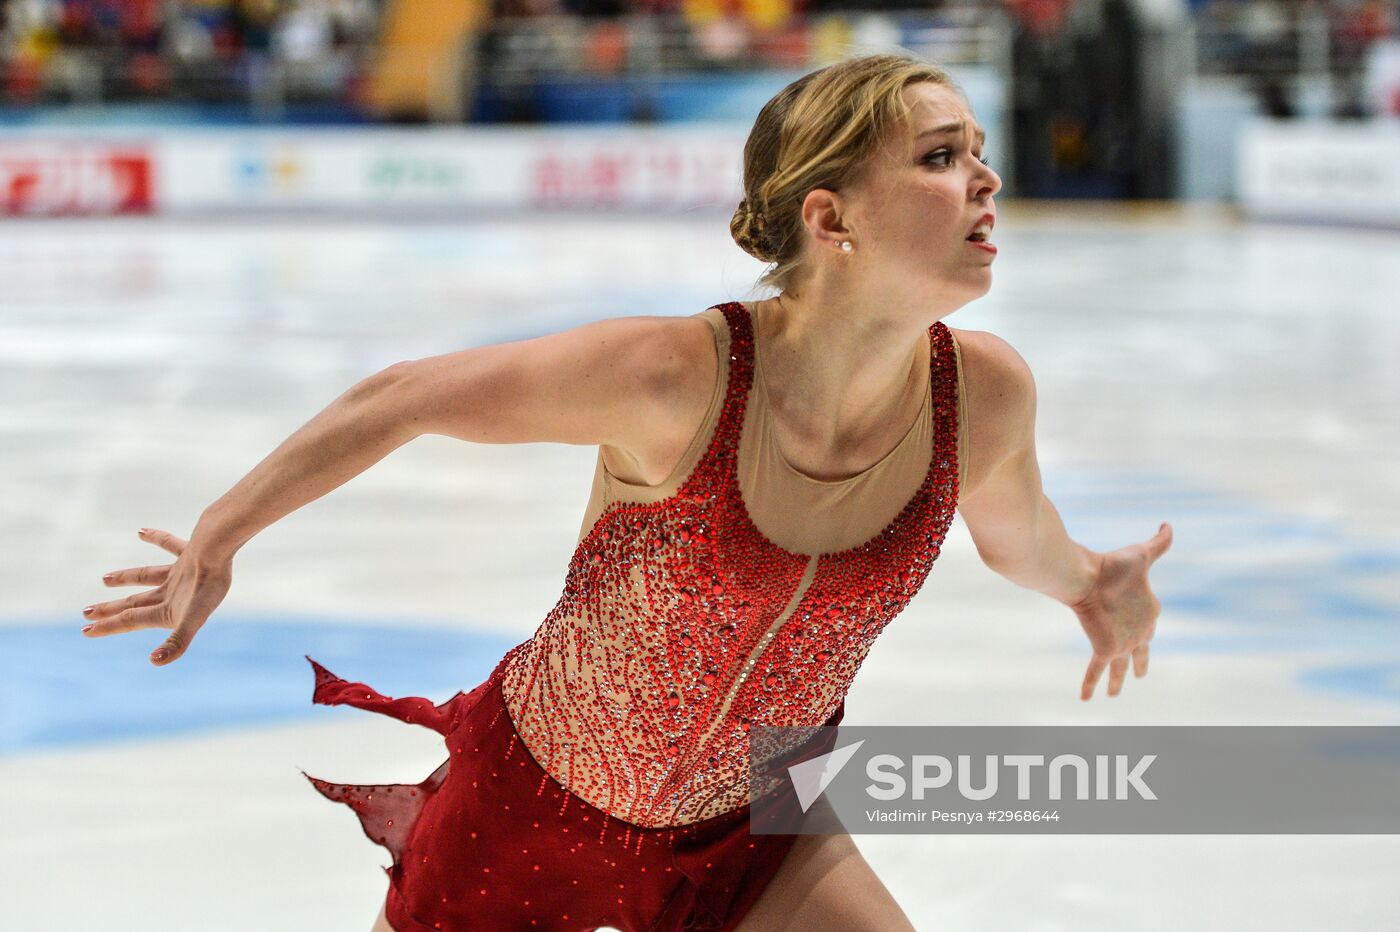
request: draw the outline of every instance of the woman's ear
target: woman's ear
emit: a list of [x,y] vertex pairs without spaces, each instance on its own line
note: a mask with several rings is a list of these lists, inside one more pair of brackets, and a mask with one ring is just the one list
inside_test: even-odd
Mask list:
[[850,232],[843,219],[846,206],[845,200],[839,193],[823,188],[815,188],[806,195],[802,207],[802,218],[804,225],[813,237],[823,242],[844,240]]

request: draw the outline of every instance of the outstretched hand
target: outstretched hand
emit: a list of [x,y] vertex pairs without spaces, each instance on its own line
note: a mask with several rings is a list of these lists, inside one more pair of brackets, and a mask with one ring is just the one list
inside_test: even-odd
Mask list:
[[1081,687],[1080,700],[1089,700],[1106,666],[1110,669],[1108,696],[1117,696],[1121,690],[1130,660],[1136,677],[1141,678],[1147,673],[1149,646],[1161,608],[1148,583],[1148,572],[1153,563],[1169,548],[1173,537],[1170,525],[1164,522],[1152,539],[1103,554],[1095,582],[1085,597],[1072,606],[1094,650]]
[[90,638],[151,628],[173,629],[171,635],[151,656],[152,663],[158,666],[170,663],[184,654],[196,633],[222,601],[231,586],[232,560],[205,561],[197,560],[187,541],[165,531],[143,528],[138,534],[141,539],[160,547],[178,558],[171,564],[135,567],[111,572],[102,577],[107,586],[154,585],[152,589],[128,597],[89,605],[82,613],[92,622],[82,630]]

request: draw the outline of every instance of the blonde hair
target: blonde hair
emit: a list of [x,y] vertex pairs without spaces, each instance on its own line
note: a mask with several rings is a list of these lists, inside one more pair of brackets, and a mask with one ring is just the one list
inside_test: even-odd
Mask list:
[[815,188],[836,190],[853,180],[894,126],[909,124],[910,110],[901,93],[908,84],[927,81],[962,91],[942,68],[903,54],[884,53],[844,59],[796,79],[763,105],[744,146],[743,197],[730,222],[732,239],[751,256],[774,265],[755,284],[785,290],[802,264],[803,225],[801,210],[806,195]]

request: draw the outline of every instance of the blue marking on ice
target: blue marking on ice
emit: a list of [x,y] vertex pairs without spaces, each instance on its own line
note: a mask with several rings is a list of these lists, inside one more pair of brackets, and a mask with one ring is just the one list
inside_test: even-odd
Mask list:
[[[1111,550],[1151,537],[1163,519],[1173,525],[1173,545],[1149,572],[1152,586],[1162,604],[1162,618],[1152,644],[1154,655],[1195,653],[1286,654],[1297,658],[1296,682],[1305,688],[1374,701],[1400,704],[1400,548],[1352,538],[1335,522],[1309,515],[1292,515],[1238,498],[1194,486],[1165,474],[1103,473],[1074,469],[1045,475],[1044,485],[1073,538],[1096,550]],[[1173,627],[1173,615],[1212,626],[1206,632],[1180,633]],[[1088,654],[1082,632],[1066,633],[1066,641]]]
[[303,655],[309,655],[339,677],[365,683],[388,696],[423,696],[439,702],[482,682],[517,639],[465,630],[380,621],[275,617],[241,618],[222,615],[203,628],[184,657],[165,667],[151,665],[148,654],[164,640],[164,631],[147,631],[90,639],[80,633],[82,619],[0,626],[0,756],[33,749],[104,743],[266,723],[323,719],[355,709],[313,705],[314,672]]

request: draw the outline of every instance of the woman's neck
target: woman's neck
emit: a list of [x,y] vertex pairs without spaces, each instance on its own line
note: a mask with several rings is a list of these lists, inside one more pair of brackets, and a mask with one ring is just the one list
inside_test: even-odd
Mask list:
[[761,355],[767,397],[776,419],[795,443],[793,450],[809,451],[813,459],[876,461],[899,441],[922,406],[923,397],[915,388],[926,384],[929,367],[929,344],[926,327],[881,316],[838,313],[802,304],[785,294],[750,304],[757,350]]

